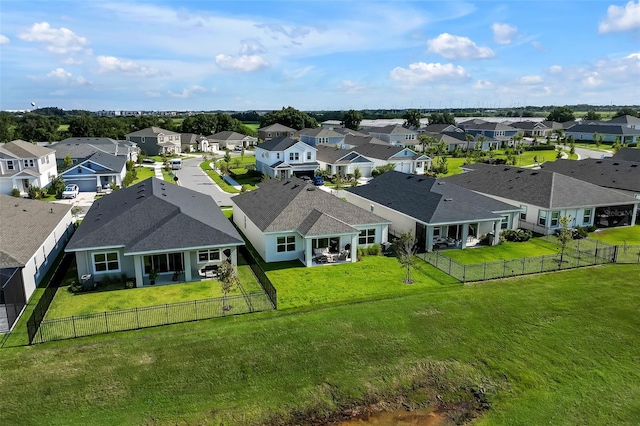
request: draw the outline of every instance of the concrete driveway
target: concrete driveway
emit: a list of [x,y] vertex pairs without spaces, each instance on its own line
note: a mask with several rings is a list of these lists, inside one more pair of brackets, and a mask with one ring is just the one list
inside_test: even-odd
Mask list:
[[97,192],[80,192],[76,198],[72,199],[62,199],[54,201],[55,203],[71,205],[81,207],[83,211],[79,214],[79,218],[83,218],[95,200]]
[[183,161],[182,169],[173,171],[178,176],[180,185],[185,187],[211,196],[219,206],[231,206],[231,197],[236,194],[229,194],[221,190],[213,181],[199,166],[203,159],[201,156]]

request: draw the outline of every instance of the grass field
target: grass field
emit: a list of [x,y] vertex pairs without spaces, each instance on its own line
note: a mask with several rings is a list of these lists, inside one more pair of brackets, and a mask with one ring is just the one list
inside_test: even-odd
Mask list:
[[498,245],[492,246],[485,246],[474,248],[441,251],[442,254],[464,264],[472,264],[507,260],[555,254],[559,252],[559,245],[542,240],[543,239],[534,238],[526,242],[504,242]]
[[626,227],[605,229],[601,229],[589,234],[589,238],[605,242],[610,244],[617,245],[625,244],[636,245],[640,244],[640,224],[637,224],[632,227]]
[[[476,424],[631,425],[640,423],[640,371],[638,365],[640,291],[630,277],[640,273],[639,266],[607,266],[440,289],[427,288],[402,296],[351,304],[326,305],[321,308],[270,312],[90,337],[35,346],[0,349],[0,398],[3,402],[0,423],[28,425],[201,424],[245,425],[266,422],[283,423],[293,413],[316,414],[319,419],[349,403],[392,399],[399,394],[411,406],[433,403],[436,394],[448,401],[467,400],[472,390],[482,387],[491,407]],[[354,285],[367,285],[369,280]]]
[[201,169],[210,177],[211,177],[218,186],[224,191],[230,193],[238,193],[241,191],[230,185],[225,181],[222,178],[216,171],[212,170],[209,161],[205,161],[200,164]]
[[147,179],[151,177],[155,177],[155,173],[154,169],[150,167],[143,166],[141,167],[136,167],[136,172],[137,176],[136,180],[133,181],[132,185],[133,185]]

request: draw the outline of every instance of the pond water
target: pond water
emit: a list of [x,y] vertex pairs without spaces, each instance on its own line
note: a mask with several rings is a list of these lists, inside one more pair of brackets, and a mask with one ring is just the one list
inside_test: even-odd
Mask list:
[[437,413],[427,409],[422,409],[415,411],[410,411],[381,412],[364,415],[348,420],[337,423],[337,426],[364,426],[366,425],[373,426],[442,426],[446,425],[444,413]]

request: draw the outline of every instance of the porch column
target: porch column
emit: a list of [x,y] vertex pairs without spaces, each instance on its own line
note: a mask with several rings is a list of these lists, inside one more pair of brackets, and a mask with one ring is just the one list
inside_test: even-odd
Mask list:
[[354,263],[357,261],[357,247],[359,234],[354,234],[351,239],[351,251],[350,255],[351,259],[351,262]]
[[231,250],[230,259],[232,264],[236,266],[237,268],[237,248],[238,247],[234,246],[229,250]]
[[634,204],[632,212],[631,220],[630,225],[633,226],[634,226],[636,222],[636,218],[638,210],[638,204]]
[[184,269],[185,277],[185,282],[189,282],[192,281],[191,260],[190,252],[183,252]]
[[308,268],[312,266],[313,253],[312,248],[312,239],[310,238],[306,238],[303,240],[304,252],[304,256],[305,264]]
[[494,238],[492,244],[492,245],[496,245],[498,244],[501,230],[501,220],[498,220],[494,222]]
[[433,248],[433,226],[427,226],[427,232],[426,245],[425,250],[429,252],[431,252]]
[[462,232],[461,245],[461,249],[467,248],[466,247],[466,245],[468,236],[468,232],[469,224],[467,223],[463,223],[462,226]]
[[144,283],[143,282],[143,266],[142,262],[143,262],[142,256],[138,255],[134,255],[133,261],[134,263],[135,276],[136,282],[136,287],[143,287]]

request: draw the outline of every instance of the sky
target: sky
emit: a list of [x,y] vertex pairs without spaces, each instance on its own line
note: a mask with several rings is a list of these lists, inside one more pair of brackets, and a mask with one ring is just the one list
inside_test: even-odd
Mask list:
[[106,110],[261,110],[290,106],[303,110],[508,107],[578,104],[613,105],[640,104],[640,1],[438,1],[259,1],[120,1],[1,0],[0,5],[0,110],[20,110],[50,106],[67,109]]

